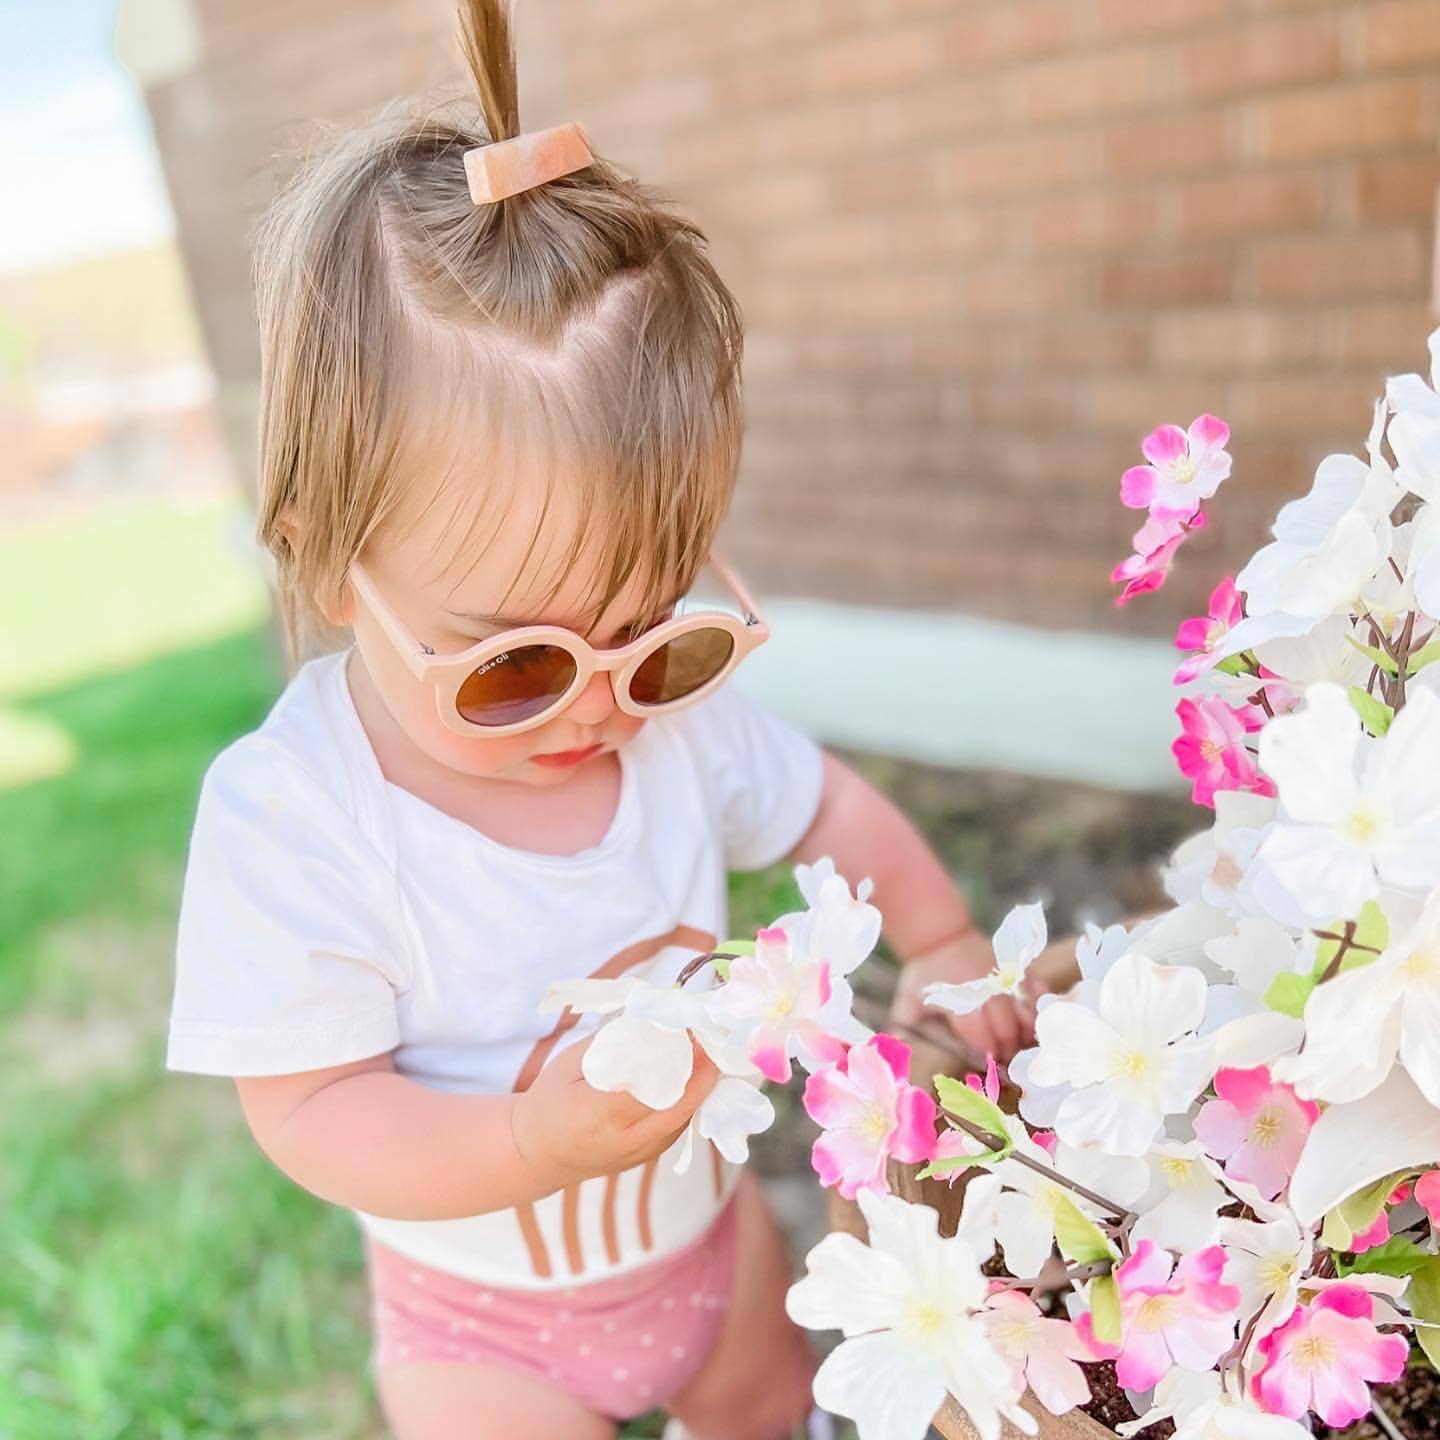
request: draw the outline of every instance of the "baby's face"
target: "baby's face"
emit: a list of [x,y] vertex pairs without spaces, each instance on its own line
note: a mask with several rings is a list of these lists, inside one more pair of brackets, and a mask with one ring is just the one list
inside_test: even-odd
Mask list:
[[[546,527],[528,561],[524,558],[537,518],[529,505],[512,507],[481,554],[451,556],[468,520],[456,527],[449,505],[433,504],[408,533],[379,534],[364,549],[365,570],[417,639],[442,656],[462,651],[517,624],[553,624],[577,631],[599,650],[623,644],[665,615],[641,616],[642,582],[635,576],[593,625],[586,620],[586,583],[591,573],[583,555],[551,602],[542,604],[563,560],[572,520],[556,495]],[[449,730],[439,719],[435,687],[417,680],[367,610],[346,592],[358,649],[377,693],[405,737],[431,759],[465,775],[513,780],[536,786],[560,786],[587,764],[547,763],[545,758],[599,746],[597,754],[621,748],[646,722],[617,708],[608,673],[598,672],[572,703],[548,721],[520,734],[489,738],[478,727],[473,738]],[[521,577],[506,596],[506,588],[518,573]]]

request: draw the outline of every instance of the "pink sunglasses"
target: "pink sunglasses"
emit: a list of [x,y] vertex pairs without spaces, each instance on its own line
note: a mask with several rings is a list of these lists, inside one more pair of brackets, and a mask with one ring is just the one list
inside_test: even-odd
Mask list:
[[699,610],[663,621],[626,645],[598,651],[576,632],[559,626],[535,625],[506,630],[454,655],[439,655],[417,639],[371,581],[357,559],[347,572],[356,592],[417,679],[434,685],[439,716],[448,729],[471,737],[481,730],[489,737],[516,734],[548,722],[580,694],[597,670],[610,671],[617,706],[628,714],[647,717],[677,710],[710,694],[752,650],[769,638],[769,628],[739,577],[713,552],[708,560],[739,601],[743,618],[722,610]]

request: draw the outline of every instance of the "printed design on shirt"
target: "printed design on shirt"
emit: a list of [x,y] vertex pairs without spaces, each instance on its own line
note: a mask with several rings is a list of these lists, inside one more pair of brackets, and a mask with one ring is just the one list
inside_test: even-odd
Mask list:
[[[586,978],[614,979],[647,962],[673,945],[698,953],[713,950],[717,938],[704,930],[681,924],[662,935],[638,941],[609,958]],[[519,1069],[513,1089],[517,1093],[529,1088],[563,1036],[578,1022],[581,1016],[570,1010],[563,1011],[550,1032],[538,1040]],[[561,1223],[566,1265],[571,1275],[582,1275],[587,1268],[579,1228],[580,1184],[567,1187],[562,1196]],[[516,1216],[535,1275],[545,1279],[554,1275],[554,1265],[533,1204],[516,1206]],[[619,1175],[605,1176],[602,1204],[602,1238],[609,1265],[619,1264],[620,1252],[616,1211]],[[642,1167],[637,1202],[637,1227],[642,1249],[648,1252],[652,1248],[651,1199],[658,1159],[651,1159]],[[712,1148],[717,1196],[725,1178],[720,1155]]]

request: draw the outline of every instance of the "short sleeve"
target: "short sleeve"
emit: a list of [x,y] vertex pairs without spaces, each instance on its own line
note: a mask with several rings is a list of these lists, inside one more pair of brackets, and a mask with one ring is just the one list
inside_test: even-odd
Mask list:
[[166,1058],[167,1069],[217,1075],[250,1076],[319,1069],[385,1052],[398,1046],[397,996],[408,984],[408,968],[396,943],[396,883],[393,873],[345,809],[302,765],[259,736],[246,736],[214,759],[202,783],[186,864],[178,920],[175,981]]
[[822,786],[822,752],[815,740],[729,684],[683,713],[697,760],[721,820],[728,868],[739,870],[759,870],[784,858],[804,835],[818,812]]

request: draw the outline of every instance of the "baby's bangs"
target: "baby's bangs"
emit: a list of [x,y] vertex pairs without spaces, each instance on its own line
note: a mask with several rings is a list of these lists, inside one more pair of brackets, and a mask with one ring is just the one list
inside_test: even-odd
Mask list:
[[400,471],[433,475],[433,484],[406,498],[397,528],[403,534],[435,506],[447,506],[445,555],[436,557],[434,576],[454,575],[456,584],[483,559],[505,520],[521,508],[536,512],[521,562],[496,608],[502,611],[522,581],[549,586],[528,604],[548,606],[573,576],[585,575],[584,619],[591,625],[637,576],[641,592],[635,619],[650,620],[694,584],[728,504],[735,458],[723,435],[699,454],[686,440],[693,427],[673,427],[627,412],[634,377],[616,375],[615,354],[574,354],[541,363],[519,348],[476,345],[474,336],[423,363],[417,354],[398,445]]

